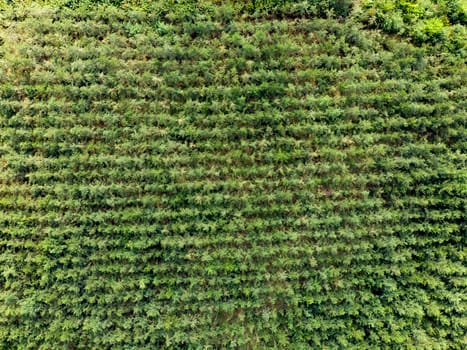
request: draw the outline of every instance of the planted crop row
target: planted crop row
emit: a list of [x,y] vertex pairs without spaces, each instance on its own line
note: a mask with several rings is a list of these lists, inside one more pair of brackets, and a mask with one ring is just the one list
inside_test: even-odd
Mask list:
[[109,9],[89,12],[47,9],[5,13],[0,34],[0,308],[0,349],[49,348],[97,349],[196,348],[414,348],[462,349],[464,343],[465,295],[465,131],[466,69],[456,55],[431,55],[429,51],[332,19],[265,19],[217,14],[196,18]]

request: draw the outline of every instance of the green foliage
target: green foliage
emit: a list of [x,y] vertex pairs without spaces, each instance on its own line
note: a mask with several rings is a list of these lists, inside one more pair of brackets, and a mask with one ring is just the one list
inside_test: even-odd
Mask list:
[[455,52],[460,52],[464,51],[467,45],[467,40],[456,35],[458,29],[457,25],[465,26],[467,17],[467,2],[464,0],[440,0],[436,1],[426,0],[364,0],[357,15],[362,21],[371,27],[380,28],[389,33],[396,33],[405,35],[413,39],[415,43],[420,44],[424,43],[439,44],[452,50],[456,46]]
[[337,16],[346,17],[350,15],[353,3],[352,0],[304,0],[300,1],[294,0],[247,0],[239,3],[234,2],[235,5],[240,6],[241,10],[249,13],[257,11],[261,12],[282,13],[292,11],[298,9],[309,14],[322,17],[333,16]]
[[[412,20],[421,46],[372,30],[365,30],[353,20],[339,18],[336,2],[263,2],[264,9],[245,10],[239,5],[176,0],[148,2],[125,1],[93,7],[76,2],[46,2],[56,7],[13,7],[0,14],[0,349],[394,349],[461,349],[465,348],[466,234],[466,66],[459,54],[465,29],[456,10],[449,12],[457,22],[446,32],[446,23],[419,11],[412,0],[385,5],[385,12],[399,11],[399,19],[386,23],[388,32],[397,33]],[[444,41],[454,46],[442,54],[421,42],[432,40],[435,46]]]
[[426,19],[419,22],[414,26],[413,31],[414,39],[419,42],[426,42],[428,41],[437,42],[445,40],[445,25],[440,18],[429,18],[431,19]]

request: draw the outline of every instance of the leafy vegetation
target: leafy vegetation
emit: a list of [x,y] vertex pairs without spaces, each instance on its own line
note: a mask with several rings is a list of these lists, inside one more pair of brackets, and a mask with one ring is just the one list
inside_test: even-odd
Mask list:
[[389,33],[395,33],[409,36],[418,44],[427,42],[444,46],[451,50],[462,50],[465,55],[467,33],[465,27],[467,20],[467,1],[463,0],[379,0],[363,0],[362,5],[363,10],[360,14],[360,19],[365,23],[372,27],[380,28]]
[[467,33],[465,27],[467,19],[467,0],[291,0],[245,0],[241,1],[229,0],[168,0],[164,1],[156,0],[145,1],[139,0],[0,0],[0,9],[15,6],[30,6],[38,3],[59,8],[80,9],[87,8],[90,12],[98,5],[112,6],[132,10],[139,10],[151,13],[166,14],[175,18],[179,16],[185,19],[190,18],[192,14],[204,8],[210,11],[218,11],[213,8],[213,4],[230,14],[237,13],[264,17],[264,15],[286,18],[305,16],[309,18],[336,18],[341,20],[345,19],[364,24],[367,29],[378,28],[389,34],[396,34],[410,38],[414,44],[419,45],[427,43],[438,46],[442,49],[457,53],[465,57],[467,46]]
[[[465,348],[466,292],[466,90],[467,72],[461,50],[423,40],[415,44],[362,26],[354,17],[372,9],[402,16],[402,27],[431,20],[425,34],[431,38],[437,30],[437,15],[406,20],[402,1],[389,10],[379,2],[351,6],[352,13],[337,15],[327,1],[327,16],[308,11],[315,2],[247,2],[237,5],[208,2],[118,2],[90,8],[72,1],[58,1],[51,6],[9,7],[1,13],[0,38],[0,349],[340,349],[461,349]],[[385,27],[379,18],[367,26]],[[464,22],[449,20],[464,31]]]

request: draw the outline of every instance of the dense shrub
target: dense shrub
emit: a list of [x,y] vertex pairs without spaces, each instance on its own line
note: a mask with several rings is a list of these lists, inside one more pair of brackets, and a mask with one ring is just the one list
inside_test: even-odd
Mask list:
[[435,44],[439,44],[452,49],[452,40],[458,42],[456,47],[459,47],[459,40],[464,41],[455,52],[463,52],[467,44],[467,40],[456,35],[457,30],[455,26],[458,24],[465,25],[467,16],[467,6],[465,1],[459,0],[443,0],[439,1],[411,0],[364,0],[362,3],[357,15],[362,21],[371,27],[380,28],[389,33],[398,33],[412,38],[416,44],[428,43]]
[[[415,1],[398,2],[399,19],[385,24],[393,34],[412,20],[420,46],[376,30],[365,30],[350,17],[343,21],[345,2],[266,2],[251,9],[211,3],[173,0],[99,6],[57,1],[53,7],[11,7],[0,15],[0,350],[35,349],[461,349],[465,348],[466,234],[466,66],[459,54],[465,27],[459,21],[447,32],[435,16],[425,17],[410,7]],[[454,46],[441,54],[433,48],[442,40]]]

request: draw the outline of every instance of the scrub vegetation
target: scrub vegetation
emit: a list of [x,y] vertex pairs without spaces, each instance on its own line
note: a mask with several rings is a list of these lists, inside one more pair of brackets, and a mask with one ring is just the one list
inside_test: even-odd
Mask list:
[[465,1],[201,1],[111,1],[101,2],[65,1],[3,1],[0,13],[0,349],[454,349],[465,350],[467,309],[466,226],[466,130]]

